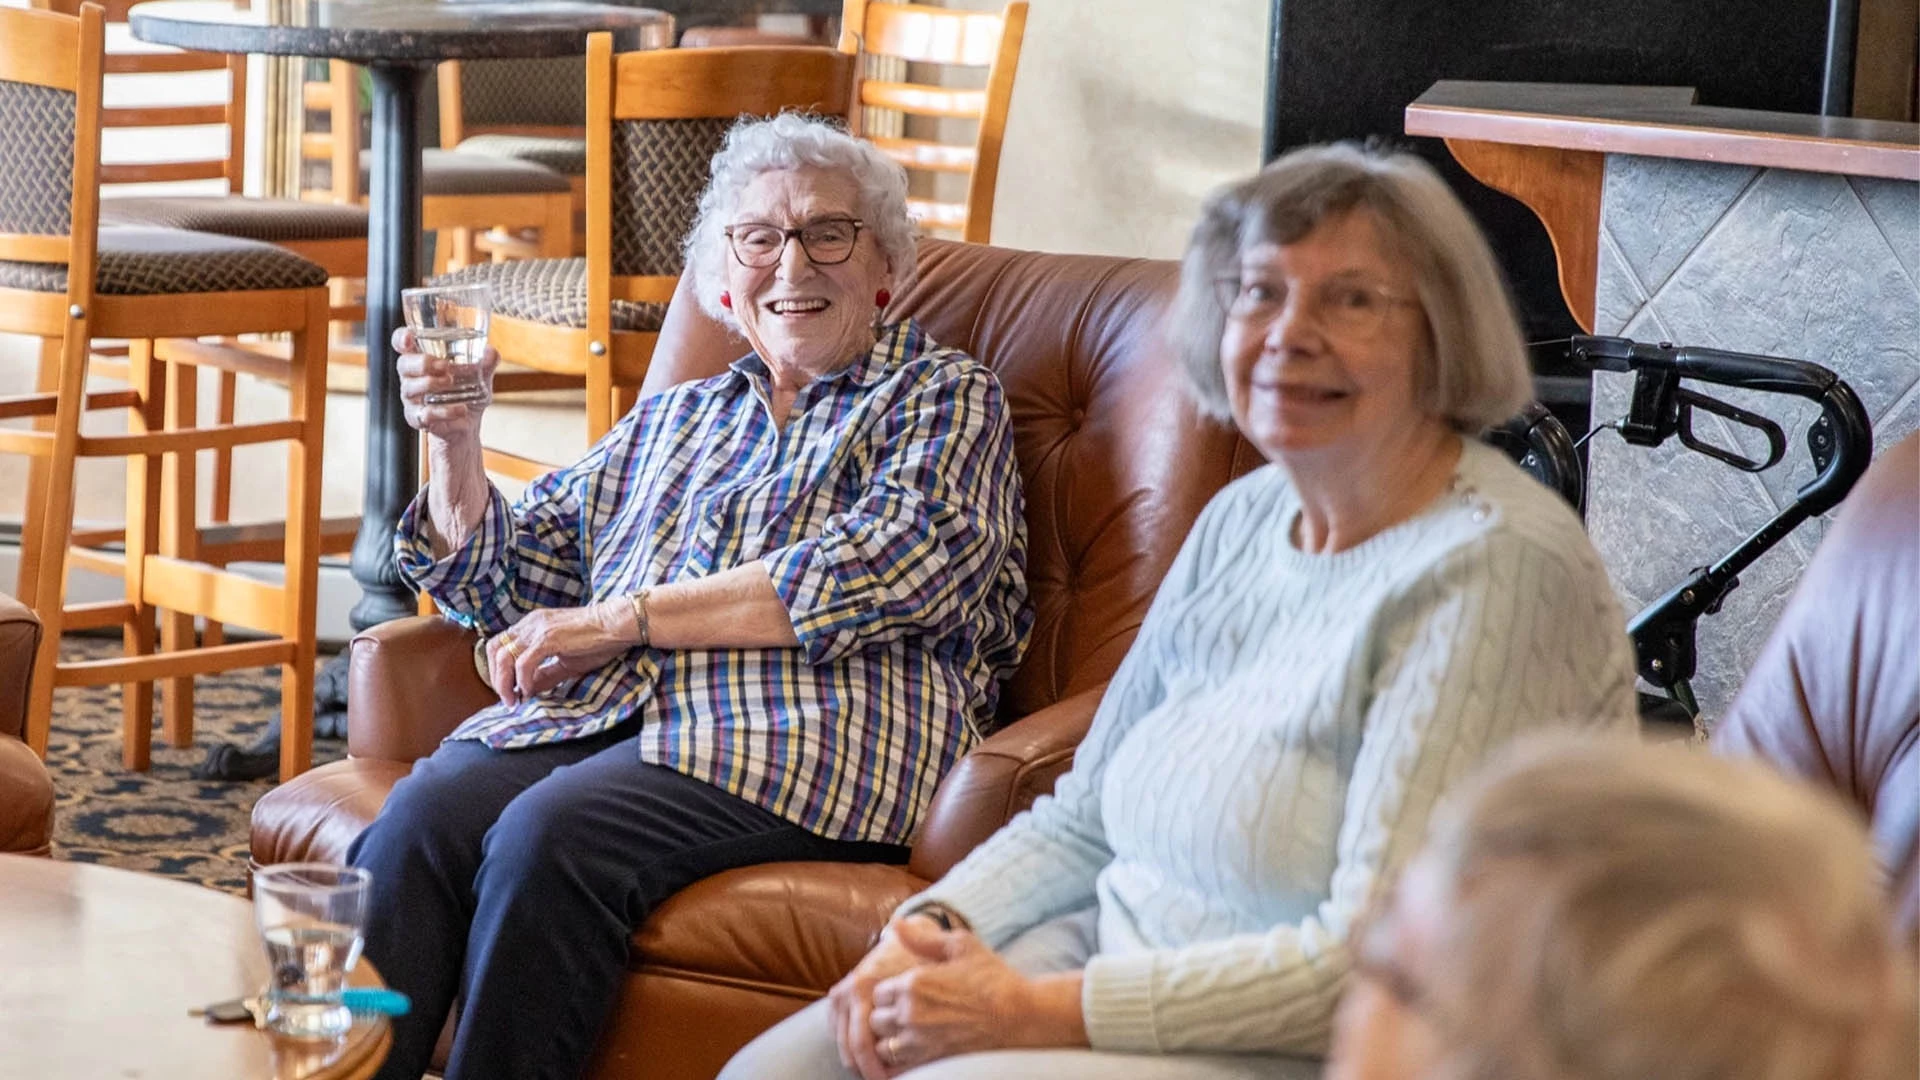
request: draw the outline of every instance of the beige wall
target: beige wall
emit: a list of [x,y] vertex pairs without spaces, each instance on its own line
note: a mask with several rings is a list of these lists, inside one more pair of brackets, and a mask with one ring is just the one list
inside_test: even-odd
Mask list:
[[[1211,188],[1258,168],[1263,117],[1269,0],[1033,0],[1012,106],[996,204],[993,239],[998,244],[1055,251],[1178,257],[1201,200]],[[1004,0],[948,0],[946,6],[996,10]]]

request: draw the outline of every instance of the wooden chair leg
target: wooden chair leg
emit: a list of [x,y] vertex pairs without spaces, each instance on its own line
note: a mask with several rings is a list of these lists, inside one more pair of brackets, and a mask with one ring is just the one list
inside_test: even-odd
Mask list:
[[[212,452],[210,524],[225,524],[231,522],[231,503],[234,448],[219,448]],[[235,421],[237,402],[237,373],[220,370],[217,393],[216,422],[221,425],[230,425]],[[202,647],[212,648],[224,643],[224,629],[221,623],[208,618],[201,635]]]
[[[28,460],[27,496],[24,509],[20,556],[15,593],[21,602],[37,610],[36,593],[40,572],[39,559],[41,534],[45,526],[51,459],[36,455]],[[42,338],[40,342],[35,387],[36,393],[53,393],[59,386],[62,339]],[[40,431],[53,431],[54,417],[35,417],[32,427]],[[54,592],[63,594],[63,588],[57,583]]]
[[537,255],[542,258],[566,258],[571,254],[573,245],[573,211],[571,197],[548,200],[546,219],[539,231]]
[[[159,553],[179,559],[194,559],[196,552],[195,526],[197,514],[196,453],[190,451],[165,454],[162,470]],[[197,395],[198,369],[175,361],[166,362],[165,417],[168,430],[182,430],[198,426]],[[163,725],[169,743],[180,748],[193,744],[193,676],[173,676],[162,682]],[[196,648],[195,615],[164,609],[160,615],[160,646],[166,653]]]
[[280,778],[283,782],[309,769],[312,757],[322,459],[326,400],[326,303],[318,291],[311,300],[306,330],[295,335],[292,352],[296,362],[290,386],[290,412],[301,423],[302,437],[289,446],[286,541],[284,551],[284,635],[295,643],[293,659],[282,668],[282,712]]
[[[136,455],[127,460],[124,579],[125,597],[133,609],[123,626],[123,650],[128,656],[151,655],[155,646],[154,614],[145,597],[146,559],[159,535],[161,498],[161,455]],[[129,343],[129,379],[132,389],[141,395],[142,405],[129,413],[129,429],[137,434],[159,430],[166,421],[160,390],[164,385],[164,368],[154,357],[153,342],[142,340]],[[123,764],[130,770],[143,771],[150,768],[154,689],[152,681],[123,683]]]
[[86,351],[90,342],[85,318],[72,320],[60,345],[58,372],[54,387],[59,402],[54,419],[52,451],[48,463],[43,525],[38,556],[37,610],[43,626],[43,637],[34,661],[34,674],[24,732],[26,743],[39,756],[45,759],[50,736],[52,706],[64,618],[64,568],[74,509],[74,465],[78,450],[80,417],[84,410]]

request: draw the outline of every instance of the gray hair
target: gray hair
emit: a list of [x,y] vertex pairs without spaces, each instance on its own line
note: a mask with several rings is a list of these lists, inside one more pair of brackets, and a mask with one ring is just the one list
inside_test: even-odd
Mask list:
[[1344,143],[1304,147],[1281,156],[1253,177],[1218,190],[1206,202],[1189,240],[1169,330],[1170,342],[1182,360],[1199,406],[1211,415],[1230,419],[1227,390],[1220,363],[1220,348],[1227,317],[1214,288],[1219,279],[1239,272],[1243,252],[1261,243],[1289,244],[1306,236],[1322,223],[1361,209],[1371,216],[1386,241],[1413,269],[1431,348],[1415,361],[1416,400],[1427,413],[1468,434],[1508,419],[1534,395],[1525,350],[1506,283],[1480,230],[1436,171],[1414,154]]
[[1915,1075],[1913,974],[1894,936],[1875,858],[1856,817],[1831,794],[1801,785],[1759,765],[1718,759],[1690,748],[1560,738],[1529,740],[1507,753],[1438,815],[1428,853],[1438,864],[1447,906],[1431,957],[1431,1003],[1453,1050],[1444,1075],[1461,1080],[1523,1076],[1545,1080],[1839,1080],[1908,1080]]
[[788,111],[770,118],[744,118],[729,131],[724,146],[711,163],[711,181],[701,196],[696,218],[684,244],[686,269],[703,310],[717,320],[737,328],[736,319],[718,302],[725,285],[726,238],[724,232],[747,185],[764,172],[810,167],[849,174],[855,183],[857,213],[891,267],[891,290],[901,293],[912,283],[916,267],[916,239],[913,221],[907,210],[907,177],[902,167],[870,143],[851,136],[833,120]]

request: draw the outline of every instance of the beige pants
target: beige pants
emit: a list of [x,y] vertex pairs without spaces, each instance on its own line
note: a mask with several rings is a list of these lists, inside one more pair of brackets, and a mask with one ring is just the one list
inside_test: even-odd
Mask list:
[[[993,1051],[949,1058],[903,1073],[897,1080],[1269,1080],[1318,1080],[1322,1063],[1308,1059],[1227,1055],[1142,1055],[1074,1049]],[[742,1050],[725,1068],[718,1080],[858,1080],[841,1063],[827,1020],[827,1002],[819,1001],[772,1028]],[[1029,975],[1080,969],[1095,950],[1095,913],[1090,909],[1039,925],[1011,942],[1001,952],[1011,965]]]

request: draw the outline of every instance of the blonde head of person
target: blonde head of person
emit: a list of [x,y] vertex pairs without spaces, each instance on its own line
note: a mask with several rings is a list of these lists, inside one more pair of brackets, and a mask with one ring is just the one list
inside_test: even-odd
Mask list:
[[1551,739],[1524,744],[1495,764],[1436,817],[1432,838],[1356,941],[1356,976],[1342,1005],[1329,1080],[1906,1080],[1916,1075],[1914,976],[1903,949],[1896,947],[1873,856],[1861,827],[1836,800],[1763,769],[1673,748]]

